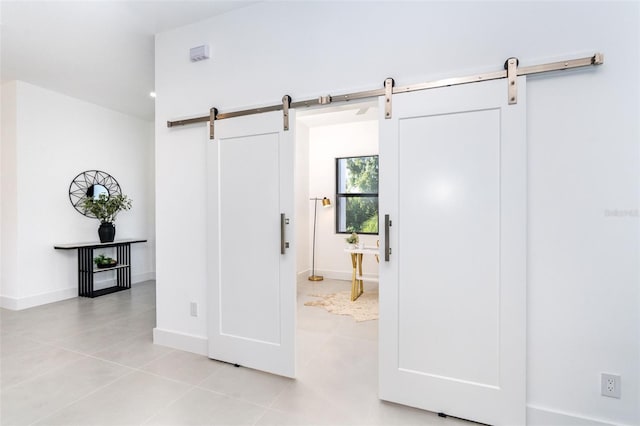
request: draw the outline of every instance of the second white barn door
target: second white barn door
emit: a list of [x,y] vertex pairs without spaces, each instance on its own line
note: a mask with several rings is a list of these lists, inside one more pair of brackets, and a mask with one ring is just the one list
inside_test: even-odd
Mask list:
[[207,202],[209,321],[209,358],[220,360],[288,377],[295,377],[295,287],[294,194],[293,177],[294,163],[295,113],[292,109],[289,114],[292,125],[289,131],[283,131],[283,112],[273,112],[215,121],[215,140],[207,142],[208,189]]
[[[526,283],[526,156],[525,77],[518,80],[518,101],[516,105],[507,105],[507,81],[500,80],[394,95],[392,101],[392,119],[380,118],[380,230],[385,231],[385,214],[391,220],[387,238],[381,231],[381,247],[390,244],[390,259],[380,263],[380,361],[379,394],[382,399],[493,425],[525,425]],[[380,110],[384,112],[383,98]]]

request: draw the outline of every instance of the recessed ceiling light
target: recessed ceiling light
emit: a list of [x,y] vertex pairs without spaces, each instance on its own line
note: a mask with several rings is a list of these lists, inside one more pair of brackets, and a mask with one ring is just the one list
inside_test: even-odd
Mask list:
[[149,96],[153,98],[156,98],[156,93],[152,91],[152,92],[149,93]]

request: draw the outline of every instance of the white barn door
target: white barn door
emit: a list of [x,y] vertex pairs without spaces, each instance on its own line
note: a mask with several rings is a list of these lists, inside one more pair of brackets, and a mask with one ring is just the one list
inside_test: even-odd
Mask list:
[[208,188],[207,203],[209,320],[209,358],[216,359],[288,377],[295,377],[295,310],[296,284],[295,279],[294,196],[293,173],[294,169],[295,113],[292,109],[289,114],[291,126],[289,131],[283,131],[283,112],[273,112],[215,121],[215,140],[207,141]]
[[[516,105],[507,105],[507,81],[500,80],[394,95],[392,102],[392,119],[380,118],[380,229],[384,231],[385,215],[391,219],[388,242],[391,250],[389,261],[380,263],[379,394],[382,399],[493,425],[525,425],[526,353],[526,157],[525,77],[518,80],[518,101]],[[381,248],[387,242],[381,231]],[[384,98],[379,108],[384,114]]]

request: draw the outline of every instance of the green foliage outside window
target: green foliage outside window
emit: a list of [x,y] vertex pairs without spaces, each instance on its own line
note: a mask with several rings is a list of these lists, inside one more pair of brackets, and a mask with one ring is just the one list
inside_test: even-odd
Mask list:
[[338,169],[337,178],[337,233],[353,233],[378,234],[378,179],[379,172],[378,163],[378,156],[339,158],[336,163]]

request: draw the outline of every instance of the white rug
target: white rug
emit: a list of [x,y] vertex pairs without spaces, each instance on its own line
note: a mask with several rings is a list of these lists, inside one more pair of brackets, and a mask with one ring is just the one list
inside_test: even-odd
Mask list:
[[356,300],[352,302],[350,299],[351,291],[343,291],[338,293],[321,295],[312,295],[312,297],[318,297],[320,300],[306,302],[304,306],[311,306],[322,307],[331,313],[341,315],[350,315],[358,322],[378,319],[378,291],[366,291]]

